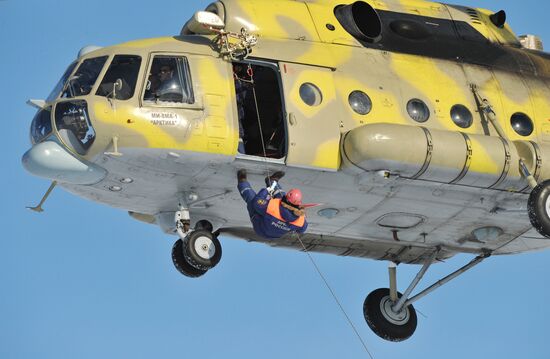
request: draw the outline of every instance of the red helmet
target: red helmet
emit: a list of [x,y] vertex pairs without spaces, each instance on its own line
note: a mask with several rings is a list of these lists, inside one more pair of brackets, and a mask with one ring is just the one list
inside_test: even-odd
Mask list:
[[300,206],[302,203],[302,194],[300,190],[298,189],[291,189],[286,195],[285,197],[287,202],[291,204],[296,206]]

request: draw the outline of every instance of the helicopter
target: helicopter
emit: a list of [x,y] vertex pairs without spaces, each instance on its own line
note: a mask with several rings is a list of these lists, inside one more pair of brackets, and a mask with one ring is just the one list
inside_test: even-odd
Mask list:
[[[542,250],[550,246],[550,152],[549,95],[550,57],[533,35],[518,38],[507,23],[505,12],[417,0],[340,2],[333,0],[305,1],[221,0],[194,14],[176,36],[137,40],[108,47],[84,46],[45,100],[28,100],[37,110],[30,129],[32,146],[22,157],[23,166],[32,174],[53,181],[38,206],[30,208],[38,212],[55,186],[92,201],[128,211],[133,219],[159,226],[164,233],[178,237],[171,251],[176,270],[188,277],[199,278],[219,264],[222,254],[221,235],[290,249],[388,261],[389,286],[369,293],[362,308],[367,325],[381,338],[399,342],[412,336],[418,323],[413,303],[491,256]],[[265,176],[284,169],[286,186],[299,187],[318,205],[307,210],[308,233],[267,240],[255,234],[236,186],[235,173],[246,168],[252,183],[262,183]],[[411,297],[429,266],[460,253],[472,254],[472,261]],[[402,294],[397,289],[396,268],[400,263],[421,265],[418,274]]]

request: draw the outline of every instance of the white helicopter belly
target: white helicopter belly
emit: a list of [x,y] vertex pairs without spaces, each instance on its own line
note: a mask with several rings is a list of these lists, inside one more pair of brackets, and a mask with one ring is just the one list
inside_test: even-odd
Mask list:
[[[125,149],[121,157],[101,156],[95,161],[110,172],[102,182],[88,186],[62,185],[69,191],[91,200],[154,218],[156,223],[166,232],[175,234],[173,216],[178,207],[178,194],[183,193],[191,199],[191,219],[209,219],[216,228],[241,228],[227,232],[256,241],[263,241],[247,229],[251,228],[245,205],[236,188],[236,171],[240,168],[247,168],[252,186],[259,190],[264,184],[267,168],[271,171],[283,169],[287,173],[281,184],[287,189],[298,187],[304,192],[306,201],[321,204],[308,210],[309,229],[304,242],[312,246],[308,250],[379,259],[393,259],[414,264],[439,245],[448,256],[458,253],[480,253],[487,250],[499,255],[537,250],[550,246],[550,242],[531,229],[526,210],[526,195],[522,194],[392,177],[384,178],[373,172],[357,176],[306,169],[288,167],[276,162],[254,161],[190,152],[168,152],[159,150]],[[264,241],[270,244],[300,248],[296,242],[284,238],[278,241]]]

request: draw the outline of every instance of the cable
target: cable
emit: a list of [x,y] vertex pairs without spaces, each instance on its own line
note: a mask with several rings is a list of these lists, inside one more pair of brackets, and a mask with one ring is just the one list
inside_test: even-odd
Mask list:
[[333,298],[337,304],[343,314],[365,350],[371,359],[375,359],[371,353],[368,349],[364,341],[353,323],[340,302],[335,293],[322,273],[316,263],[299,236],[298,235],[298,239],[303,248],[304,251],[308,256],[315,269],[323,281],[325,285],[330,292]]
[[421,315],[426,319],[428,319],[428,316],[423,313],[422,312],[417,309],[419,308],[414,308],[416,311],[417,312]]
[[267,173],[267,177],[270,177],[270,173],[269,168],[267,164],[267,157],[265,144],[264,139],[263,131],[261,123],[259,110],[257,100],[255,88],[254,75],[252,68],[250,64],[248,64],[247,74],[250,76],[250,81],[251,81],[254,100],[257,118],[258,120],[259,129],[261,141],[263,152],[264,163]]
[[[374,359],[373,355],[371,354],[361,336],[340,302],[337,297],[335,293],[322,273],[313,258],[307,250],[304,244],[298,235],[298,239],[302,246],[304,251],[308,256],[311,262],[327,288],[330,292],[333,298],[337,304],[347,320],[352,329],[361,343],[363,347],[371,359]],[[255,86],[252,68],[250,64],[248,64],[248,75],[250,76],[252,87],[258,122],[263,153],[264,157],[264,161],[268,177],[270,176],[268,167],[267,162],[267,157],[263,133],[261,123],[256,95]]]

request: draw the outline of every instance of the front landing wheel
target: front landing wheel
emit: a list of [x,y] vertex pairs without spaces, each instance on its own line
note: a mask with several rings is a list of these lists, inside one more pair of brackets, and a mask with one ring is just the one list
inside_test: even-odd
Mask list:
[[173,263],[177,270],[182,274],[188,277],[194,278],[199,277],[205,274],[207,270],[198,269],[190,264],[186,259],[184,255],[184,243],[182,239],[178,239],[174,244],[172,250],[172,257]]
[[535,187],[530,194],[528,201],[528,213],[530,221],[533,227],[542,235],[550,238],[550,180],[546,180]]
[[[411,305],[405,307],[398,313],[394,312],[391,308],[394,304],[390,298],[390,290],[387,288],[379,288],[370,293],[366,298],[364,302],[363,311],[366,322],[373,332],[383,339],[396,342],[406,340],[415,332],[417,324],[417,318],[415,308]],[[398,297],[401,297],[401,293],[398,293]]]
[[188,234],[186,238],[184,254],[188,262],[193,266],[199,269],[206,270],[210,269],[217,265],[221,259],[222,251],[221,245],[217,237],[207,230],[195,230]]

